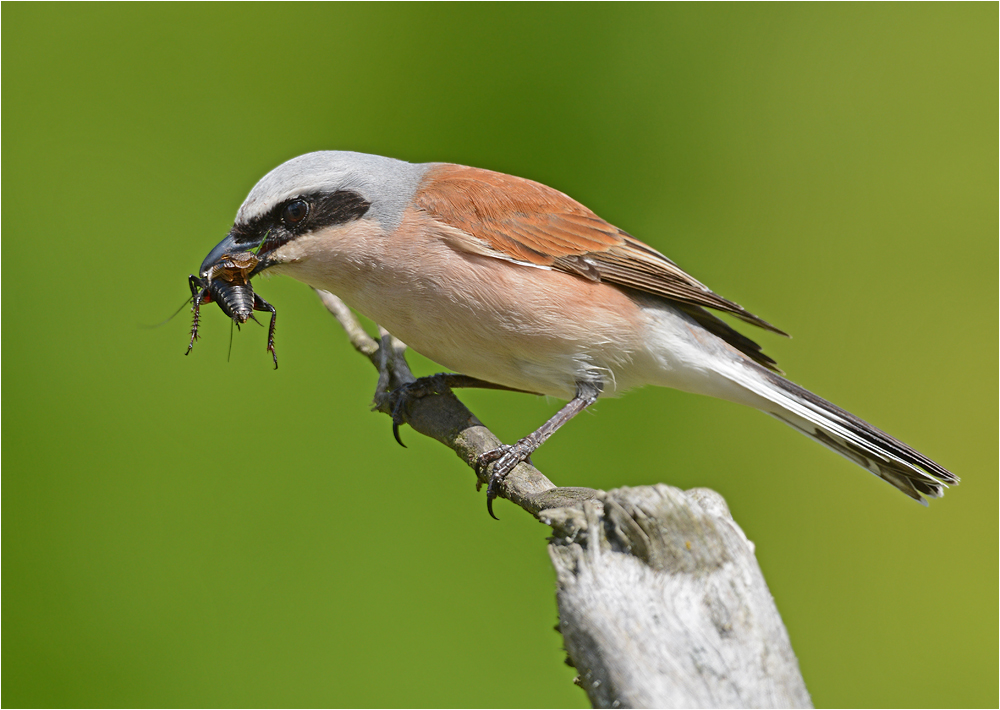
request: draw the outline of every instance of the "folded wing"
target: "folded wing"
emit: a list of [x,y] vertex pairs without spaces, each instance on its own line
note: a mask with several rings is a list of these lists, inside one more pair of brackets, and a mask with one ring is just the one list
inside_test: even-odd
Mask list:
[[732,315],[754,325],[779,334],[787,334],[741,306],[713,292],[659,252],[611,224],[565,194],[536,182],[487,170],[443,163],[428,172],[414,206],[467,236],[456,245],[471,252],[532,266],[561,270],[594,281],[604,282],[668,299],[707,329],[760,364],[776,371],[774,360],[762,353],[760,346],[703,309],[709,308]]

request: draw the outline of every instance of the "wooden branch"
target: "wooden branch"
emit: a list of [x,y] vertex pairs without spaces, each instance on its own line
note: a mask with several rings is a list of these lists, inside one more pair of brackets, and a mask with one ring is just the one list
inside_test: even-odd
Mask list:
[[548,550],[557,574],[560,627],[568,654],[580,672],[579,681],[595,707],[812,707],[786,632],[753,553],[753,546],[732,518],[721,495],[707,489],[684,491],[662,485],[611,490],[574,508],[545,511],[538,517],[556,531]]
[[[602,491],[586,488],[558,488],[534,467],[522,462],[502,483],[499,493],[553,529],[548,552],[556,570],[560,625],[570,662],[580,672],[577,680],[595,707],[812,707],[785,629],[754,555],[754,549],[732,517],[723,498],[709,489],[680,490],[663,485]],[[371,360],[380,372],[374,408],[403,420],[411,428],[448,446],[475,471],[477,457],[502,443],[444,385],[444,379],[422,379],[419,390],[401,402],[392,392],[415,381],[404,358],[405,347],[381,328],[379,341],[367,335],[348,308],[332,294],[317,291],[324,304],[343,326],[355,348]],[[477,486],[485,484],[488,472],[478,472]]]

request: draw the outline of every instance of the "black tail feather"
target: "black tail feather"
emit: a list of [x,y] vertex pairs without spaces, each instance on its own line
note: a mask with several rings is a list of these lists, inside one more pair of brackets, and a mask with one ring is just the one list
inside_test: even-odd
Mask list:
[[776,374],[760,367],[759,371],[769,383],[776,386],[791,402],[786,402],[784,397],[769,396],[761,391],[757,392],[778,406],[769,413],[826,446],[870,471],[915,500],[927,504],[923,496],[940,498],[948,484],[958,484],[960,479],[942,466],[909,446],[852,414]]

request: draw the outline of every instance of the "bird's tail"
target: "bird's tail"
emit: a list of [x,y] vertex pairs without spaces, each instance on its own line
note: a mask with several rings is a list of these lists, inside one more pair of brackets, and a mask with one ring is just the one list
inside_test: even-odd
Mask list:
[[909,446],[846,411],[759,365],[745,362],[758,376],[749,378],[739,377],[739,384],[767,402],[761,409],[886,481],[913,499],[926,505],[925,497],[940,498],[948,484],[958,484],[959,478],[948,470]]

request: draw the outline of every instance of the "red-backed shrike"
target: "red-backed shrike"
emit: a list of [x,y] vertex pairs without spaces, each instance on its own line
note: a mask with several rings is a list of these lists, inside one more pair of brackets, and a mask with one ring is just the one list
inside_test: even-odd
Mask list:
[[909,446],[780,376],[773,361],[756,344],[705,309],[720,311],[779,334],[778,329],[698,282],[667,258],[557,190],[532,181],[487,170],[445,163],[411,164],[386,157],[329,150],[300,156],[275,168],[256,184],[239,210],[231,233],[207,256],[202,270],[207,273],[222,255],[254,250],[260,261],[253,273],[278,272],[335,294],[421,354],[457,372],[506,387],[571,400],[548,423],[518,443],[483,456],[482,463],[495,462],[487,497],[491,503],[499,480],[570,418],[600,397],[615,396],[635,386],[658,385],[712,396],[761,409],[880,477],[917,501],[942,496],[944,484],[959,482],[955,475]]

